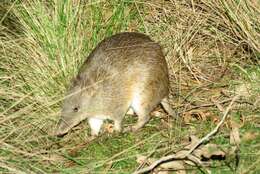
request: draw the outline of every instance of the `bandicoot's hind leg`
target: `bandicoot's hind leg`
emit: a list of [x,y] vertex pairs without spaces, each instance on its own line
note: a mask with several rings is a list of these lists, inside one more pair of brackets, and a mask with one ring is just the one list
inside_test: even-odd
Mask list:
[[139,110],[141,111],[136,111],[138,115],[138,120],[136,124],[131,128],[133,130],[131,131],[136,131],[143,127],[150,119],[150,112],[147,112],[147,110]]
[[123,118],[119,118],[115,120],[114,121],[114,131],[116,131],[118,133],[122,132],[122,128],[123,130],[122,125]]
[[169,103],[169,101],[168,97],[165,97],[161,102],[161,104],[166,112],[170,115],[176,118],[178,116],[176,114]]
[[129,109],[130,105],[130,98],[129,101],[123,101],[121,105],[115,105],[113,110],[114,115],[110,116],[113,118],[114,124],[114,131],[117,133],[119,133],[123,131],[123,124],[122,126],[123,120],[125,115]]
[[149,92],[145,94],[136,94],[134,98],[131,106],[136,114],[138,115],[138,120],[136,124],[131,128],[132,131],[136,131],[143,127],[150,119],[150,113],[155,107],[155,106],[159,104],[159,102],[157,98],[152,98],[155,96],[150,94],[152,93]]

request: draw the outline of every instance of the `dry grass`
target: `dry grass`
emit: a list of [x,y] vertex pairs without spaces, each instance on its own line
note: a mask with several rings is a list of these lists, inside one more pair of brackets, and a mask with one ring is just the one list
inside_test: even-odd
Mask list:
[[[74,156],[69,153],[71,149],[85,141],[87,132],[77,129],[61,140],[52,136],[52,132],[59,115],[59,107],[70,78],[76,74],[79,67],[86,56],[97,43],[104,37],[120,31],[139,31],[149,34],[165,48],[171,76],[172,104],[181,117],[191,113],[187,111],[199,105],[211,103],[211,98],[221,101],[233,94],[232,90],[236,91],[237,87],[244,83],[248,92],[244,95],[247,102],[254,104],[249,106],[239,105],[234,111],[234,115],[238,117],[239,113],[245,117],[245,125],[243,131],[256,131],[260,123],[254,115],[259,114],[259,96],[260,72],[259,68],[260,46],[260,4],[258,0],[242,1],[229,0],[203,1],[192,0],[188,1],[131,1],[105,2],[99,1],[88,4],[83,1],[49,1],[45,3],[37,0],[1,4],[0,51],[0,172],[7,173],[84,173],[88,171],[111,173],[128,173],[136,168],[135,156],[140,153],[147,154],[156,151],[155,155],[160,156],[175,150],[191,132],[200,135],[215,124],[204,121],[202,125],[195,123],[184,126],[180,120],[176,122],[168,118],[160,119],[155,119],[138,135],[105,136],[83,149]],[[252,172],[260,170],[255,163],[250,164],[256,156],[247,156],[246,153],[254,153],[259,147],[259,140],[253,141],[246,144],[252,146],[251,150],[243,146],[242,161],[239,171],[243,172],[245,168],[250,168]],[[198,115],[216,115],[217,111],[214,107],[199,107],[192,112]],[[221,135],[215,139],[220,144],[229,145]],[[86,128],[86,125],[80,125],[79,128]],[[254,123],[250,125],[253,119]]]

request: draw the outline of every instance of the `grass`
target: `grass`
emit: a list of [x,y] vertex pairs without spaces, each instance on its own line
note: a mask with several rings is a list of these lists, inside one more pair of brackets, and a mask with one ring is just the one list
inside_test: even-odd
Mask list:
[[[222,114],[214,107],[199,107],[190,111],[192,107],[210,103],[210,97],[220,101],[227,99],[235,93],[241,93],[246,104],[238,104],[233,108],[230,119],[241,125],[240,134],[242,141],[240,147],[240,161],[236,171],[234,161],[235,157],[231,156],[227,160],[215,163],[215,168],[211,169],[212,173],[259,173],[259,153],[260,149],[259,114],[259,100],[260,70],[259,66],[260,50],[260,2],[255,0],[245,1],[229,0],[203,1],[134,1],[130,0],[122,1],[52,1],[29,0],[17,1],[4,1],[0,3],[0,143],[0,173],[130,173],[138,167],[136,157],[141,154],[159,157],[173,152],[183,147],[191,134],[201,137],[215,127],[214,119],[219,118]],[[79,127],[61,140],[51,135],[59,116],[60,104],[70,80],[77,72],[81,64],[94,47],[104,38],[120,31],[137,31],[146,33],[163,46],[168,64],[171,81],[171,98],[173,106],[182,118],[174,120],[165,116],[153,118],[146,127],[136,134],[132,133],[117,135],[110,135],[106,133],[92,143],[81,147],[75,153],[75,148],[85,142],[88,132],[87,124],[82,123]],[[226,149],[231,148],[228,137],[230,129],[227,123],[212,141]],[[193,116],[206,116],[207,120],[195,119]],[[127,125],[133,123],[133,118],[127,117],[126,121]],[[190,171],[203,173],[198,168],[194,167]],[[188,123],[184,121],[186,117],[193,117]]]

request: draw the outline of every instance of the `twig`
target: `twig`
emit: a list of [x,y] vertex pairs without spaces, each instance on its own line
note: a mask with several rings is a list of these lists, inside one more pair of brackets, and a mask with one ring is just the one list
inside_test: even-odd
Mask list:
[[[196,105],[187,109],[186,110],[179,113],[179,114],[181,113],[190,111],[195,109],[209,107],[216,106],[216,103],[212,102],[213,103],[210,103],[199,105],[196,106]],[[234,101],[240,104],[246,104],[254,106],[254,103],[253,103],[246,101]],[[233,99],[228,99],[218,102],[218,104],[224,104],[231,101]],[[183,105],[179,106],[173,108],[175,109],[180,108],[185,106],[186,105]]]
[[222,104],[218,102],[213,99],[211,99],[211,100],[217,107],[221,112],[224,112],[224,108],[219,104]]
[[199,141],[192,147],[191,148],[187,153],[178,155],[175,154],[166,156],[161,158],[158,160],[154,162],[149,166],[140,170],[134,172],[133,174],[139,174],[146,173],[152,170],[157,166],[162,163],[169,161],[178,159],[179,160],[184,159],[190,155],[195,149],[205,142],[209,140],[210,137],[217,133],[219,129],[224,122],[228,115],[228,114],[230,111],[234,102],[239,98],[239,95],[235,95],[237,96],[234,96],[230,103],[223,114],[223,116],[221,120],[216,127]]
[[[204,107],[208,107],[215,106],[215,103],[210,103],[208,104],[204,104],[192,107],[186,110],[185,111],[185,112],[200,108]],[[231,99],[228,99],[224,100],[218,103],[219,104],[223,104],[228,102],[232,100]]]

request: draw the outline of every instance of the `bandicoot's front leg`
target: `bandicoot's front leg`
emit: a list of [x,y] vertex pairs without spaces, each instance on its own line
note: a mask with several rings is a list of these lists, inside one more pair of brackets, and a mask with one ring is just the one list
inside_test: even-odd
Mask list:
[[98,118],[88,118],[88,122],[91,129],[91,136],[93,137],[97,137],[101,129],[103,122],[103,120]]

